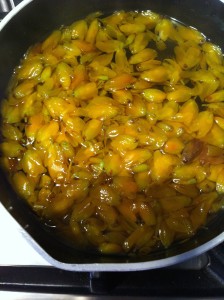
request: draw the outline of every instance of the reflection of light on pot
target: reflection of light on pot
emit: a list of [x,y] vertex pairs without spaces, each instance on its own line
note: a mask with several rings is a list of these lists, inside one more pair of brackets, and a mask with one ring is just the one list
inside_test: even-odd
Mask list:
[[8,1],[4,0],[0,0],[0,11],[3,12],[8,12],[15,7],[14,1],[12,0]]

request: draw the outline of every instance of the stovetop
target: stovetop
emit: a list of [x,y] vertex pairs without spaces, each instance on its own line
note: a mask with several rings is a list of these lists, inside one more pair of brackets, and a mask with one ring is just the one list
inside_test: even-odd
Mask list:
[[[122,299],[135,300],[150,299],[224,299],[224,243],[216,247],[210,251],[197,257],[180,264],[170,267],[153,270],[133,272],[122,272],[118,273],[114,272],[101,273],[75,272],[60,270],[50,265],[40,254],[36,252],[28,242],[26,238],[26,234],[4,208],[0,204],[0,299],[9,300],[41,299],[68,300],[105,299],[103,300]],[[0,0],[0,20],[15,6],[22,1],[19,0]]]

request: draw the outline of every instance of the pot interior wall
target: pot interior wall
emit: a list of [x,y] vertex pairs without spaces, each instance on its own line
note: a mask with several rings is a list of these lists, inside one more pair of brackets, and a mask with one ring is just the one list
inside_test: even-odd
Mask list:
[[[53,30],[63,25],[67,25],[80,18],[84,17],[92,12],[101,11],[107,14],[117,10],[151,10],[166,15],[170,16],[180,21],[196,28],[203,33],[215,43],[219,45],[224,49],[224,5],[218,0],[151,0],[115,0],[111,1],[97,0],[34,0],[13,17],[0,33],[0,100],[4,97],[6,87],[14,68],[19,62],[28,47],[36,42],[41,40],[45,37]],[[103,257],[88,255],[82,252],[72,250],[57,242],[44,228],[39,225],[38,220],[24,203],[16,197],[15,193],[10,188],[3,174],[0,174],[0,185],[1,201],[5,207],[9,210],[12,215],[27,231],[33,238],[50,256],[59,261],[65,263],[103,263],[108,262],[113,263],[150,261],[176,255],[192,249],[212,239],[223,231],[224,227],[224,219],[221,214],[214,220],[212,220],[208,228],[202,229],[197,236],[184,243],[174,245],[169,250],[153,253],[143,258]]]

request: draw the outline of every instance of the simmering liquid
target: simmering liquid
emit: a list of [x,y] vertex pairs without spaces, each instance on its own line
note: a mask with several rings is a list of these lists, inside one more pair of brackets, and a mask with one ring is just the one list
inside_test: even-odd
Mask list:
[[197,30],[150,11],[136,12],[120,11],[106,17],[97,13],[54,31],[43,41],[30,48],[13,74],[6,99],[2,100],[1,113],[2,117],[1,136],[1,164],[17,194],[26,201],[43,222],[53,224],[68,243],[84,249],[91,248],[103,254],[145,255],[159,247],[168,247],[175,241],[191,237],[205,224],[209,215],[217,212],[223,207],[224,179],[224,77],[223,53],[220,48],[210,42]]

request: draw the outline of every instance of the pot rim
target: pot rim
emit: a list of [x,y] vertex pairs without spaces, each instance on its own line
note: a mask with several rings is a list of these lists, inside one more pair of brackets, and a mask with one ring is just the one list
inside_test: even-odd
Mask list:
[[97,271],[98,272],[120,272],[129,271],[127,272],[136,271],[140,271],[149,270],[167,267],[176,265],[194,257],[196,257],[204,253],[213,248],[219,244],[224,241],[224,232],[204,244],[186,252],[177,255],[162,259],[156,260],[152,260],[143,262],[139,262],[133,263],[134,262],[114,263],[97,263],[87,264],[83,263],[81,264],[63,263],[56,260],[50,256],[32,239],[31,243],[32,243],[34,248],[52,265],[58,268],[63,269],[68,271],[91,272]]

